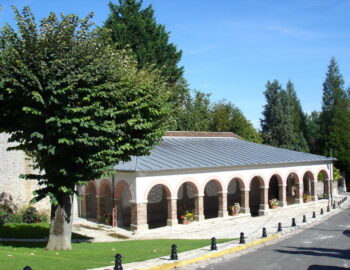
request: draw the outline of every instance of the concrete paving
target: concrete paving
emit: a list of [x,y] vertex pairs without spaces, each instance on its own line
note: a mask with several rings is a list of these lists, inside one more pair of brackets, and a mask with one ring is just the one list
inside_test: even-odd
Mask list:
[[[240,215],[232,217],[211,219],[200,222],[196,222],[186,225],[179,225],[171,227],[164,227],[150,230],[136,234],[119,229],[111,228],[107,226],[100,232],[102,236],[104,230],[110,233],[114,231],[119,234],[134,240],[139,239],[208,239],[208,246],[206,247],[178,254],[179,256],[179,261],[174,262],[170,260],[168,256],[154,259],[142,262],[123,264],[123,270],[136,269],[170,269],[198,261],[207,259],[219,256],[229,252],[233,252],[248,248],[254,245],[259,245],[266,241],[261,239],[262,232],[262,228],[266,227],[268,236],[267,240],[271,240],[275,238],[307,226],[313,226],[323,220],[340,211],[342,207],[335,210],[331,208],[331,212],[327,212],[328,200],[319,200],[319,201],[298,205],[292,205],[287,207],[272,209],[264,216],[254,217],[250,217],[250,215]],[[234,241],[217,245],[219,252],[210,251],[209,242],[210,237],[223,238],[239,238],[240,232],[244,232],[248,245],[239,245],[238,241]],[[278,222],[282,222],[282,232],[276,236]],[[113,265],[94,269],[97,270],[113,270]],[[296,219],[297,227],[292,227],[292,218]],[[302,223],[303,215],[306,216],[307,222]],[[311,218],[314,210],[316,214],[316,218]],[[347,200],[344,205],[350,205],[350,200]],[[323,208],[324,214],[320,215],[321,208]],[[96,235],[95,241],[98,241],[100,237]],[[340,201],[340,196],[334,198]]]

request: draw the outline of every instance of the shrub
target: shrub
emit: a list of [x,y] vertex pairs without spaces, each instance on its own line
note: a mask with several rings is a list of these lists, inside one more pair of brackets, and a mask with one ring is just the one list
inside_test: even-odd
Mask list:
[[37,221],[45,223],[48,223],[49,220],[48,216],[44,213],[40,213],[39,212]]
[[4,210],[0,210],[0,225],[3,225],[7,223],[9,218],[9,214],[5,211]]
[[14,214],[10,214],[8,218],[7,223],[22,223],[23,221],[23,217],[21,213],[18,213]]
[[26,223],[33,223],[38,222],[39,218],[39,215],[35,207],[31,207],[31,206],[23,210],[22,217],[23,222]]

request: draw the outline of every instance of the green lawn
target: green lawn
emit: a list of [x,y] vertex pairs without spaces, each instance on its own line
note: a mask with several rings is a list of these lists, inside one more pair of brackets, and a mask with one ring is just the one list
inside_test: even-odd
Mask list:
[[[100,267],[114,264],[114,257],[117,252],[123,255],[123,263],[146,260],[170,254],[171,245],[175,243],[178,247],[178,252],[181,252],[210,245],[210,240],[132,240],[115,242],[97,243],[73,243],[73,249],[70,251],[48,251],[44,249],[46,243],[6,242],[0,243],[0,268],[3,270],[22,270],[24,266],[29,265],[35,270],[54,270],[61,269],[73,270],[86,269]],[[232,240],[233,239],[221,239],[216,242],[220,243]]]
[[[43,239],[48,237],[49,233],[49,224],[47,223],[35,223],[31,224],[19,223],[9,223],[4,225],[0,225],[0,238],[11,238],[34,239]],[[88,237],[74,233],[73,232],[72,238],[75,239],[89,239]]]

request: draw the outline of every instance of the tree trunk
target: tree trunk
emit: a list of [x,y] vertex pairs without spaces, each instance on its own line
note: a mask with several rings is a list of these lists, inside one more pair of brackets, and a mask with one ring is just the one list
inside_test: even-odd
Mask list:
[[59,201],[57,205],[51,205],[51,218],[50,229],[49,240],[46,247],[47,250],[69,250],[72,248],[71,246],[72,224],[73,220],[72,216],[73,204],[73,196],[66,193],[59,193],[58,196],[58,201]]

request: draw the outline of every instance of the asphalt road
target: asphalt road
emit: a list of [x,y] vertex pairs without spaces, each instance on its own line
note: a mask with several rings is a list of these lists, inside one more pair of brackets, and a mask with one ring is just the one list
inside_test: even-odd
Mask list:
[[301,270],[305,269],[310,270],[331,270],[350,269],[350,207],[317,225],[291,237],[272,245],[265,246],[255,251],[239,256],[235,256],[231,258],[224,258],[216,263],[209,261],[201,265],[192,265],[191,269],[205,269],[226,270],[230,269],[249,270],[275,270],[279,269],[288,270]]

